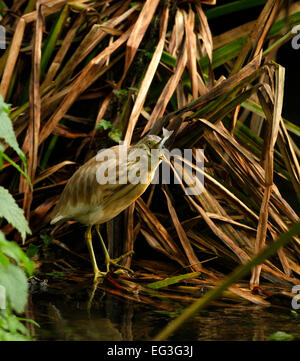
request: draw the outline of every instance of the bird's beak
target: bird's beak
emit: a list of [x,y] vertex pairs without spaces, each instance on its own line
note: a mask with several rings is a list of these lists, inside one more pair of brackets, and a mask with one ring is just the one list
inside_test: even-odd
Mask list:
[[164,143],[163,144],[164,138],[160,138],[162,139],[156,144],[156,147],[157,149],[162,148],[162,147]]
[[162,149],[163,146],[165,142],[169,139],[173,132],[174,131],[169,131],[165,128],[163,128],[163,137],[157,145],[158,148]]
[[157,148],[162,149],[163,146],[166,141],[167,141],[168,137],[166,138],[162,138],[158,144],[157,143]]

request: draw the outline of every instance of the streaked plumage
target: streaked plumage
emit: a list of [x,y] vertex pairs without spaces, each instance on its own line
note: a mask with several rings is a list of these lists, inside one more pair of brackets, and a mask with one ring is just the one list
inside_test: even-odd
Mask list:
[[[125,165],[121,157],[120,167],[113,162],[103,160],[99,163],[97,156],[95,156],[77,170],[70,179],[64,189],[58,203],[52,213],[52,219],[51,224],[59,223],[68,220],[75,220],[88,226],[88,230],[86,234],[86,238],[93,264],[95,276],[104,275],[98,269],[93,251],[91,240],[91,229],[92,225],[98,225],[107,222],[119,214],[138,198],[146,189],[151,182],[155,170],[161,161],[161,155],[162,145],[169,136],[168,132],[163,139],[154,135],[150,135],[146,136],[135,145],[127,148],[127,159]],[[134,161],[130,161],[131,155],[134,160],[135,152],[139,152],[140,150],[144,150],[145,157],[147,157],[146,168],[141,172],[146,174],[146,180],[145,184],[134,184],[128,183],[124,184],[120,184],[118,180],[126,172],[125,177],[128,178],[128,174],[130,170],[134,172],[138,162]],[[97,171],[102,164],[116,169],[116,184],[100,184],[97,180]],[[113,152],[117,163],[119,160],[119,154],[120,146],[115,146],[101,152],[102,159],[106,153]],[[109,263],[117,264],[109,258],[105,245],[99,232],[98,232],[103,246],[106,259],[107,271],[109,270]],[[156,155],[150,154],[152,149],[158,149]]]
[[[116,184],[99,184],[96,177],[97,168],[101,165],[95,156],[77,170],[69,180],[52,214],[52,219],[51,224],[72,219],[76,220],[83,224],[88,225],[101,224],[108,221],[116,216],[133,202],[146,190],[152,179],[154,172],[148,174],[148,182],[145,184],[119,184],[118,180],[119,178],[117,173],[117,180]],[[137,147],[149,152],[155,145],[161,141],[160,137],[152,135],[146,137],[134,146],[128,147],[128,153],[132,153]],[[108,149],[108,151],[114,151],[117,163],[119,158],[119,146],[115,146]],[[154,162],[154,171],[160,163],[158,156]],[[135,164],[127,165],[129,171]]]

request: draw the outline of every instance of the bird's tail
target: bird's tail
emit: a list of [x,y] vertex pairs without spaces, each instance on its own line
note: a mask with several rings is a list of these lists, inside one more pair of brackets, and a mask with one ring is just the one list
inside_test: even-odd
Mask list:
[[57,216],[53,218],[50,222],[50,224],[55,224],[63,220],[65,218],[61,215],[57,215]]

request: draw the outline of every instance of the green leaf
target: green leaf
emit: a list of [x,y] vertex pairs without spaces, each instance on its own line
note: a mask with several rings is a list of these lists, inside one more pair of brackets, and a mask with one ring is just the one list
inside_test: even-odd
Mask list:
[[13,264],[10,264],[6,266],[0,265],[0,284],[5,287],[6,293],[7,298],[12,308],[18,313],[23,313],[27,302],[28,291],[28,287],[27,280],[25,273],[21,268]]
[[1,157],[0,170],[2,167],[2,157],[6,160],[22,174],[27,180],[31,187],[32,189],[32,184],[30,179],[27,173],[23,171],[19,165],[14,162],[11,158],[4,153],[3,154],[4,147],[2,148],[0,142],[0,159]]
[[[161,61],[164,63],[169,66],[174,67],[176,66],[176,58],[167,52],[165,51],[162,52]],[[146,55],[148,55],[147,53]]]
[[274,333],[267,338],[268,341],[292,341],[294,338],[294,336],[285,332],[279,331],[278,331]]
[[45,245],[45,246],[49,246],[52,243],[53,237],[47,234],[43,234],[40,236],[43,241]]
[[14,334],[10,332],[5,331],[0,329],[0,341],[29,341],[32,339],[28,336],[24,335],[18,333]]
[[31,340],[29,332],[25,326],[23,325],[21,321],[31,321],[24,319],[20,318],[13,314],[9,308],[7,308],[0,313],[0,341],[22,341]]
[[30,243],[28,248],[26,252],[26,255],[30,258],[34,257],[38,252],[39,248],[39,247],[31,243]]
[[128,90],[124,89],[121,89],[117,90],[119,89],[114,89],[113,92],[115,95],[120,96],[127,96],[128,94]]
[[133,91],[136,95],[138,93],[139,89],[135,87],[127,87],[129,88],[127,89]]
[[[264,118],[265,118],[265,115],[263,111],[261,106],[253,101],[249,99],[246,100],[246,101],[241,104],[244,108],[249,110],[258,115]],[[293,123],[283,118],[283,120],[287,129],[288,130],[294,134],[298,136],[300,136],[300,127]]]
[[4,235],[0,230],[0,257],[2,253],[16,261],[18,265],[23,265],[25,269],[30,276],[33,274],[34,268],[34,262],[30,260],[20,247],[16,242],[6,240]]
[[2,95],[0,95],[0,138],[4,139],[7,144],[15,150],[18,155],[19,155],[23,162],[25,162],[25,156],[21,149],[20,149],[16,138],[11,120],[9,117],[10,107],[10,105],[6,104],[3,99]]
[[290,314],[294,316],[292,317],[298,317],[298,313],[294,310],[289,311],[292,313]]
[[108,134],[109,137],[117,143],[119,143],[120,142],[122,138],[122,134],[120,130],[116,128],[115,128],[111,130]]
[[180,281],[192,278],[198,277],[200,274],[200,272],[193,272],[191,273],[185,274],[169,278],[165,279],[161,281],[154,282],[147,285],[147,287],[154,289],[158,289],[164,287],[180,282]]
[[56,45],[64,26],[66,21],[69,14],[69,10],[68,5],[65,5],[57,17],[57,21],[54,24],[46,41],[44,45],[43,45],[41,62],[40,66],[41,70],[41,77],[43,76],[47,68],[50,59],[53,54]]
[[222,16],[243,10],[247,10],[247,9],[263,5],[266,3],[266,0],[238,0],[240,1],[235,1],[222,5],[211,8],[206,11],[206,15],[209,20]]
[[2,169],[3,165],[3,158],[4,146],[0,141],[0,170]]
[[101,119],[99,123],[97,124],[96,129],[98,130],[102,128],[105,130],[113,128],[112,127],[112,126],[111,122],[104,119]]
[[18,320],[21,321],[30,323],[40,328],[40,325],[35,321],[31,319],[18,317]]
[[0,264],[4,266],[7,266],[9,264],[9,260],[4,254],[0,252]]
[[4,187],[0,186],[0,218],[2,217],[4,218],[20,232],[23,240],[24,241],[26,237],[26,233],[31,234],[28,224],[23,211],[17,204],[12,196]]
[[25,335],[29,335],[27,328],[21,323],[18,317],[14,315],[10,315],[10,316],[8,319],[8,323],[10,332],[14,334],[18,334],[19,332]]
[[[137,5],[139,3],[137,2],[131,2],[130,5],[131,8]],[[141,11],[141,7],[137,7],[136,10],[137,11]]]

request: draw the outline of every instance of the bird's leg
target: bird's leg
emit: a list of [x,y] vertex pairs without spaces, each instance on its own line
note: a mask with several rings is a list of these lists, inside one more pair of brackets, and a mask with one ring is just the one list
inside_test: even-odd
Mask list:
[[107,272],[109,272],[109,268],[111,264],[120,269],[121,269],[125,270],[129,272],[133,272],[132,270],[126,267],[119,264],[120,261],[135,252],[131,251],[130,251],[119,257],[115,259],[111,259],[108,252],[105,244],[100,232],[100,227],[98,223],[95,227],[100,239],[103,249],[105,257],[105,260]]
[[91,230],[92,226],[89,225],[85,233],[85,237],[89,252],[93,267],[94,273],[94,280],[97,280],[98,277],[102,277],[105,276],[106,273],[102,272],[99,271],[96,260],[93,248],[92,241],[92,235]]

